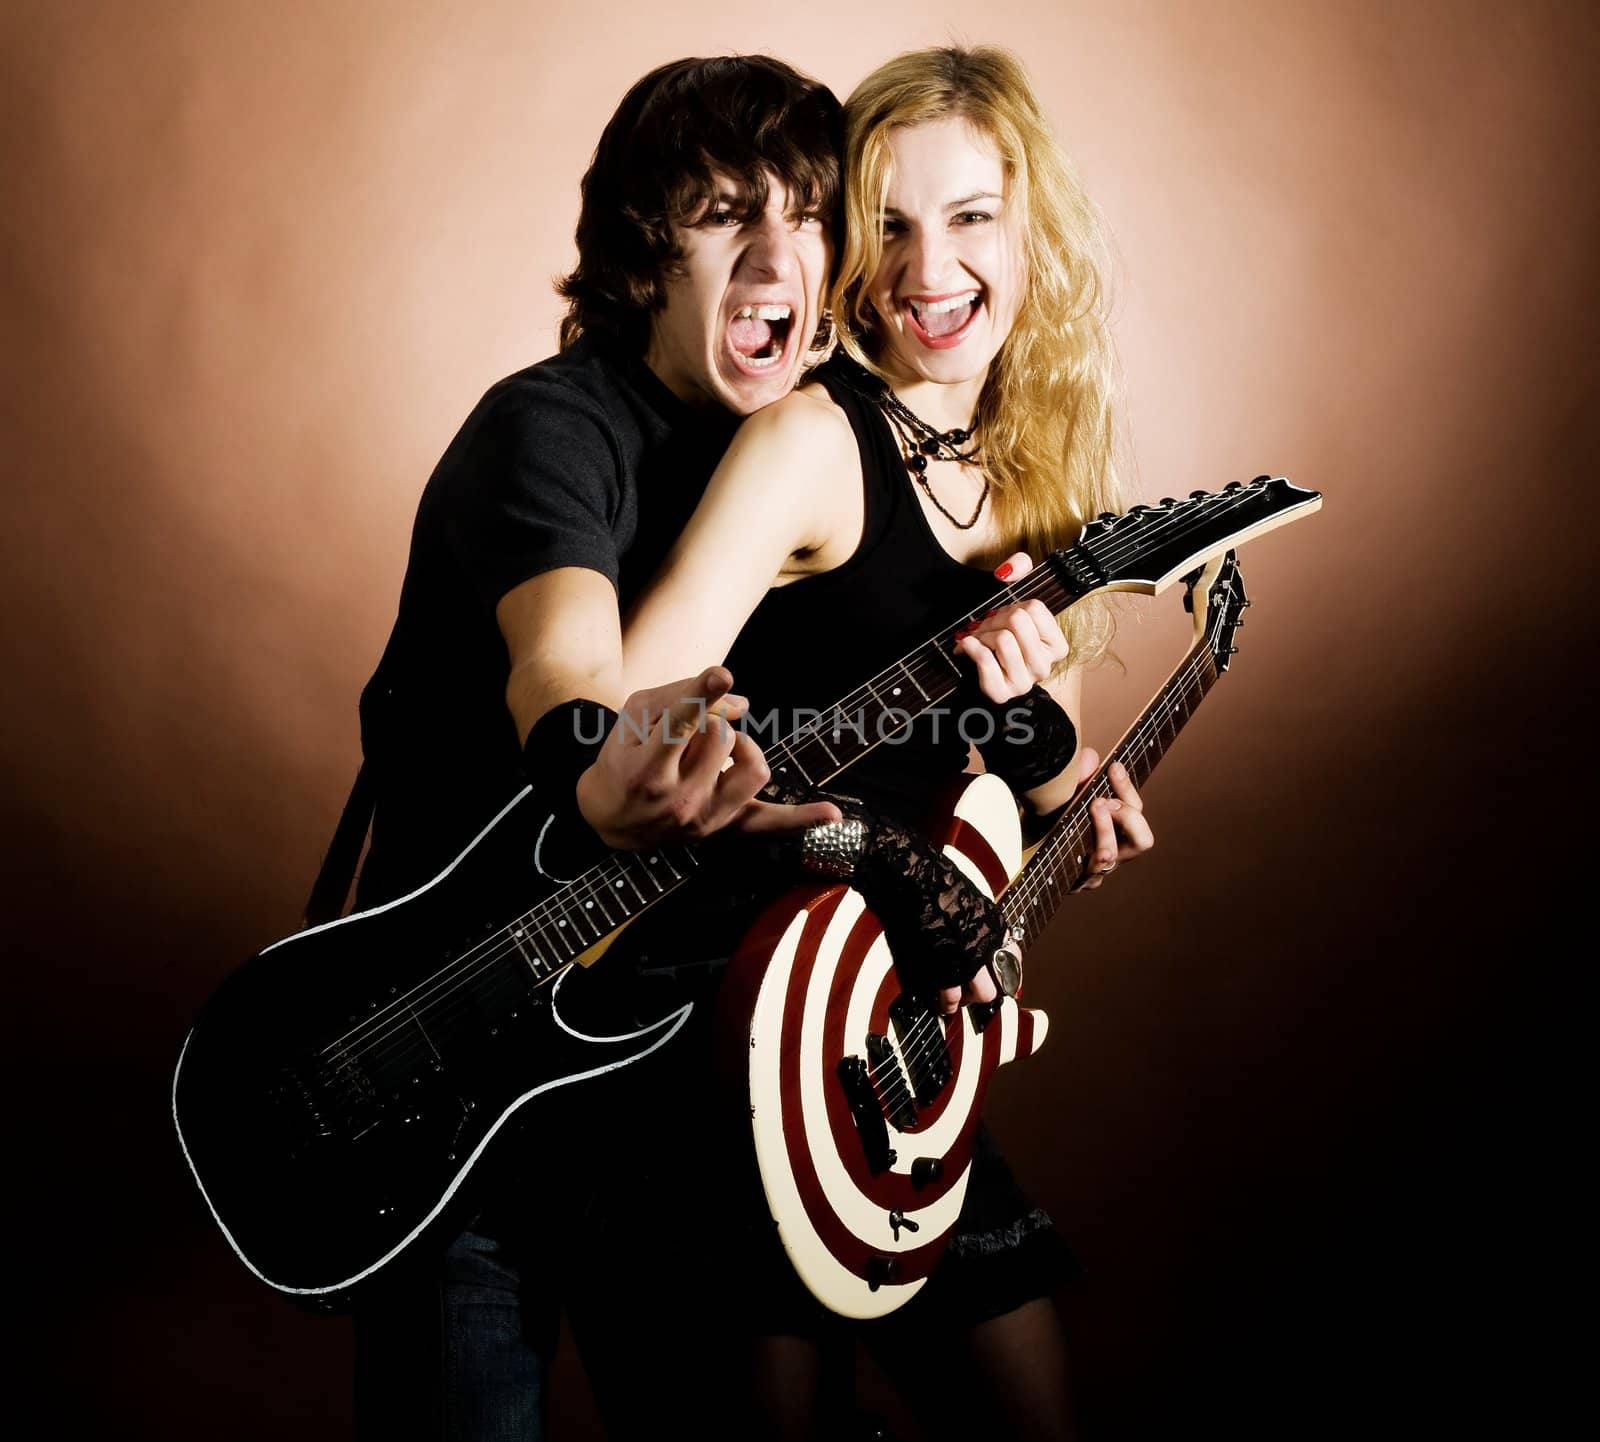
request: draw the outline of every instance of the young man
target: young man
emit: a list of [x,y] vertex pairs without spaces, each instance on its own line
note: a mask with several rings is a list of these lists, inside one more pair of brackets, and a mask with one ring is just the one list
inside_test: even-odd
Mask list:
[[[419,508],[395,629],[361,703],[363,744],[374,800],[371,844],[356,896],[362,909],[399,897],[439,873],[526,780],[580,843],[630,847],[701,837],[731,821],[749,831],[801,826],[838,816],[832,805],[781,807],[753,800],[768,774],[757,746],[729,728],[686,729],[686,745],[648,746],[619,726],[595,758],[573,740],[586,723],[609,722],[609,707],[653,718],[687,695],[717,702],[731,682],[723,670],[624,699],[620,617],[688,519],[738,420],[787,393],[799,379],[820,326],[839,185],[840,110],[830,91],[772,58],[687,59],[659,68],[633,86],[606,128],[583,184],[577,267],[560,287],[569,302],[560,354],[493,386],[469,417],[427,484]],[[602,1237],[625,1226],[606,1158],[577,1129],[509,1144],[549,1156],[542,1189],[502,1180],[482,1195],[483,1211],[444,1254],[414,1258],[358,1314],[357,1408],[362,1436],[537,1437],[542,1384],[563,1303],[581,1340],[604,1325],[622,1254]],[[594,1378],[612,1419],[643,1400]],[[570,1242],[558,1231],[576,1222],[588,1230]]]
[[[768,776],[757,746],[731,729],[685,724],[673,746],[618,724],[597,754],[578,739],[603,735],[617,705],[634,721],[657,718],[688,696],[717,702],[732,679],[721,669],[623,699],[621,618],[686,524],[739,419],[787,394],[799,378],[820,327],[839,191],[840,108],[829,92],[777,61],[758,58],[677,61],[640,80],[607,126],[586,177],[560,355],[500,382],[471,414],[430,480],[420,504],[398,622],[362,702],[363,745],[376,797],[371,846],[357,895],[364,909],[402,895],[437,875],[525,782],[575,846],[639,847],[704,836],[730,823],[751,832],[804,827],[838,817],[832,804],[776,806],[754,800]],[[733,1225],[740,1205],[712,1185],[718,1141],[702,1123],[715,1092],[695,1066],[662,1060],[663,1074],[630,1066],[606,1097],[592,1081],[537,1118],[537,1131],[500,1146],[495,1180],[479,1179],[479,1212],[446,1252],[400,1262],[358,1315],[357,1410],[364,1437],[537,1438],[543,1377],[565,1306],[613,1436],[656,1435],[664,1412],[692,1427],[709,1390],[740,1387],[735,1358],[706,1355],[715,1312],[680,1244],[694,1221]],[[657,908],[627,933],[633,954],[688,962],[713,928]],[[979,1000],[995,994],[977,960],[961,972]],[[954,872],[933,879],[939,895],[960,882]],[[608,956],[601,974],[630,970]],[[684,1153],[706,1147],[698,1168]]]

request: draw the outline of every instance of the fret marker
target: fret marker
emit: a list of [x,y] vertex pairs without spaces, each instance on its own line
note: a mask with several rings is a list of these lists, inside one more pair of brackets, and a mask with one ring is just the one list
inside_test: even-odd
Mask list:
[[586,909],[592,909],[594,904],[592,900],[586,902],[585,905]]
[[565,928],[567,924],[566,920],[562,919],[557,921],[558,928]]
[[892,689],[891,694],[894,696],[900,696],[902,688],[896,687]]
[[616,888],[621,889],[624,884],[623,880],[618,879],[614,884]]

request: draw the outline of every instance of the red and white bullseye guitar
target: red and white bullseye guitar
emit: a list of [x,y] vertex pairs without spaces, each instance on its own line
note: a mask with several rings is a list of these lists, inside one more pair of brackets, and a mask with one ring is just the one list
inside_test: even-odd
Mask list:
[[[974,1137],[989,1081],[999,1066],[1037,1050],[1046,1035],[1047,1017],[1008,998],[942,1018],[930,998],[904,991],[880,924],[856,892],[835,884],[793,891],[766,911],[729,967],[720,1002],[738,1072],[747,1081],[750,1124],[761,1181],[782,1243],[806,1287],[833,1311],[857,1318],[881,1316],[903,1305],[923,1286],[944,1251],[967,1187]],[[1186,602],[1195,613],[1197,641],[1162,689],[1026,859],[1016,804],[1009,789],[994,776],[971,776],[929,831],[982,891],[1002,901],[1007,920],[1025,940],[1035,937],[1082,876],[1094,847],[1090,803],[1112,793],[1104,768],[1119,759],[1140,785],[1227,666],[1245,598],[1232,551],[1189,581]]]

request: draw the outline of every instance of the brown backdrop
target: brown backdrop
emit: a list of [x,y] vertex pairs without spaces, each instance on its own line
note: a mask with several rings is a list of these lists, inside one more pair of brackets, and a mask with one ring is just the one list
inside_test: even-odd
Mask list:
[[[593,4],[10,0],[0,18],[7,509],[5,758],[14,1188],[26,1215],[10,1249],[46,1395],[82,1432],[172,1438],[340,1436],[348,1429],[346,1325],[303,1317],[250,1282],[209,1227],[166,1120],[168,1072],[189,1017],[230,964],[291,927],[357,758],[354,701],[391,623],[416,493],[455,426],[489,382],[553,348],[551,278],[569,262],[577,176],[622,89],[652,64],[688,52],[772,49],[846,91],[887,53],[955,35],[1019,48],[1117,236],[1124,269],[1118,320],[1147,499],[1277,470],[1328,494],[1323,516],[1258,544],[1245,559],[1255,606],[1237,666],[1150,789],[1161,848],[1064,920],[1033,956],[1030,997],[1056,1019],[1047,1051],[1002,1078],[992,1117],[1022,1176],[1072,1237],[1089,1270],[1063,1297],[1095,1436],[1307,1436],[1524,1416],[1536,1282],[1555,1262],[1539,1140],[1558,1079],[1520,1046],[1544,982],[1572,797],[1573,695],[1591,596],[1577,585],[1595,447],[1597,25],[1584,4],[1181,3],[792,6],[776,17],[713,0],[625,17]],[[1127,634],[1128,675],[1097,681],[1092,714],[1102,743],[1177,656],[1183,618],[1167,603]],[[592,1434],[582,1374],[565,1358],[556,1436]]]

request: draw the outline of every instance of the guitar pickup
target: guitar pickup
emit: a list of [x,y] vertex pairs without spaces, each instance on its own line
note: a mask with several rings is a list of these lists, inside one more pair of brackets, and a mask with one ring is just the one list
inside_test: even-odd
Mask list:
[[942,1019],[925,1006],[913,1002],[903,993],[890,1005],[889,1012],[897,1033],[901,1053],[917,1105],[930,1106],[951,1079],[952,1067]]
[[880,1034],[869,1033],[866,1039],[871,1078],[884,1113],[892,1124],[903,1133],[917,1126],[916,1106],[901,1062],[889,1040]]

